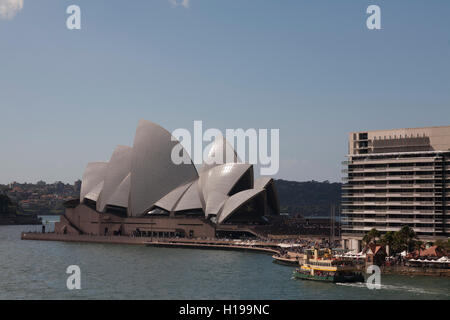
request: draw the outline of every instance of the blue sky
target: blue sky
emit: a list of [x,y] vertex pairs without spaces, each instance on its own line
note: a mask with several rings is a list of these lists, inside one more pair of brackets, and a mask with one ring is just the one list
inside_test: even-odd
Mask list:
[[[143,118],[160,124],[169,130],[180,128],[192,129],[194,120],[202,120],[205,128],[280,128],[280,168],[277,177],[292,180],[340,180],[341,163],[347,151],[347,135],[349,131],[425,126],[450,125],[450,1],[362,1],[188,0],[188,6],[174,5],[170,0],[134,1],[98,0],[23,0],[23,7],[13,18],[0,20],[0,183],[46,180],[72,182],[80,177],[88,161],[108,160],[116,144],[131,145],[138,120]],[[72,4],[80,5],[82,12],[82,31],[69,31],[66,27],[66,8]],[[381,6],[381,30],[367,30],[365,10],[371,3]]]

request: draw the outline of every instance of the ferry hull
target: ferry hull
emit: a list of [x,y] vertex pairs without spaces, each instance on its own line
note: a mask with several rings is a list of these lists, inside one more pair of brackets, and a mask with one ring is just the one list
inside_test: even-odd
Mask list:
[[309,280],[326,282],[339,283],[347,283],[364,282],[364,277],[360,274],[343,275],[339,274],[335,275],[323,275],[325,276],[318,275],[312,275],[301,273],[302,272],[295,271],[294,273],[294,277],[298,279],[305,280]]

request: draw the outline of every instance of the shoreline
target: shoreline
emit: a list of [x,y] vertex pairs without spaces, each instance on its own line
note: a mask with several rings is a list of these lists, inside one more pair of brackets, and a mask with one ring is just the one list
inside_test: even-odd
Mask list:
[[21,232],[21,240],[50,241],[72,242],[87,243],[120,244],[141,245],[147,246],[181,248],[208,249],[230,250],[249,251],[271,254],[278,253],[279,251],[270,247],[275,247],[275,243],[265,243],[259,242],[252,246],[235,243],[229,241],[213,240],[191,239],[167,239],[163,240],[159,239],[155,241],[150,237],[109,236],[83,235],[69,235],[49,233]]
[[153,241],[144,243],[147,246],[161,247],[172,248],[188,248],[210,250],[225,250],[246,251],[250,251],[268,254],[272,254],[278,252],[277,250],[266,248],[248,246],[236,245],[205,244],[194,243],[172,242],[158,242]]
[[[176,248],[184,248],[210,250],[225,250],[244,251],[274,255],[279,253],[281,248],[274,242],[269,242],[255,241],[251,245],[240,243],[236,241],[196,239],[179,239],[167,238],[163,240],[161,238],[141,237],[117,236],[75,235],[77,236],[52,233],[21,232],[21,240],[52,241],[87,243],[118,244],[137,245],[157,247]],[[390,267],[382,266],[381,269],[382,274],[389,275],[417,276],[450,277],[450,270],[446,269],[428,268],[419,268],[404,266],[392,266]]]

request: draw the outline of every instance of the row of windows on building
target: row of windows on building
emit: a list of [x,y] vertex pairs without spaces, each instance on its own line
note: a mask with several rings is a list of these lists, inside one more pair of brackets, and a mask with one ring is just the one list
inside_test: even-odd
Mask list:
[[346,217],[350,219],[355,218],[374,219],[425,219],[429,219],[434,217],[434,215],[430,215],[410,214],[389,214],[385,215],[367,214],[354,214],[348,213],[350,214],[346,214]]
[[[439,209],[443,207],[442,205],[430,206],[431,205],[426,206],[414,205],[405,205],[397,206],[393,205],[385,206],[363,205],[358,205],[346,204],[341,206],[343,210],[347,209],[360,210],[434,210],[435,208],[439,208]],[[444,209],[450,209],[450,205],[446,205]]]
[[[374,141],[375,140],[390,139],[396,139],[417,138],[425,138],[427,137],[426,133],[417,133],[415,134],[411,133],[409,134],[399,134],[398,138],[396,134],[393,135],[373,136]],[[356,140],[367,140],[368,138],[368,132],[361,132],[359,133],[353,133],[353,139]]]
[[[400,168],[421,167],[419,168],[425,167],[429,167],[433,168],[436,166],[443,166],[444,162],[440,161],[436,161],[438,162],[416,162],[400,163],[394,162],[390,163],[370,164],[349,164],[348,168],[351,169],[368,169],[389,168]],[[446,161],[445,166],[450,165],[450,161]]]
[[377,226],[380,227],[401,227],[405,225],[412,226],[410,227],[430,228],[434,228],[437,223],[430,223],[410,222],[354,222],[343,225],[343,229],[345,226],[368,227],[372,227],[376,228]]
[[[421,194],[428,193],[434,193],[436,190],[433,188],[421,188],[413,189],[415,188],[407,189],[390,188],[386,189],[365,189],[347,190],[343,190],[343,194],[346,195],[359,194],[364,195],[362,194],[378,193],[382,194],[395,193],[423,193]],[[444,192],[450,192],[450,188],[446,188]],[[439,191],[441,191],[441,188],[439,188]]]
[[[351,157],[353,161],[379,160],[394,160],[400,159],[423,158],[428,158],[437,157],[436,161],[440,161],[444,156],[446,157],[450,156],[450,152],[446,153],[430,152],[421,153],[417,153],[399,153],[394,155],[384,154],[383,155],[379,154],[369,154],[361,156],[357,155],[352,155]],[[446,161],[445,159],[446,163],[449,163]]]
[[[363,235],[367,233],[367,230],[343,230],[343,233],[347,234],[345,235],[350,235],[359,236]],[[445,235],[445,233],[441,232],[430,232],[416,231],[416,234],[419,236],[432,236],[441,235]]]
[[[442,184],[442,179],[436,179],[434,180],[402,180],[376,181],[378,180],[370,181],[359,181],[349,180],[347,184],[350,185],[407,185],[422,184],[426,185],[427,184]],[[444,183],[450,183],[450,179],[446,179]]]
[[[342,196],[347,200],[345,201],[358,202],[389,202],[396,201],[394,202],[402,201],[406,201],[410,202],[414,201],[425,202],[437,201],[441,201],[444,199],[440,196],[432,197],[350,197]],[[450,201],[450,197],[445,197],[445,201]]]
[[[350,172],[348,175],[349,178],[354,177],[385,177],[406,176],[418,176],[416,177],[425,176],[436,175],[436,173],[440,175],[442,175],[443,174],[439,171],[419,171],[414,172],[412,171],[403,171],[399,172],[354,172],[356,173]],[[445,175],[450,175],[450,169],[446,171]]]

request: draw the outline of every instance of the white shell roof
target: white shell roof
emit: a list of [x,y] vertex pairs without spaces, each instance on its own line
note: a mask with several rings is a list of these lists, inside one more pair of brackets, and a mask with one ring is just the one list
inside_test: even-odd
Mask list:
[[254,184],[254,188],[258,188],[261,189],[266,188],[267,185],[273,181],[273,179],[269,177],[258,177],[260,178],[255,179]]
[[204,211],[206,216],[214,215],[218,215],[226,200],[229,198],[227,194],[224,194],[220,192],[214,191],[208,193],[208,197],[206,200],[205,209]]
[[[126,176],[130,173],[131,169],[131,162],[132,148],[127,146],[118,146],[114,151],[108,164],[106,170],[103,188],[97,202],[97,211],[103,212],[111,197],[116,191],[120,184]],[[121,197],[125,197],[124,196],[115,195]],[[125,196],[128,197],[128,194]]]
[[[83,176],[80,197],[81,202],[86,198],[97,202],[97,210],[103,213],[108,205],[127,208],[128,215],[137,216],[145,213],[153,207],[157,206],[170,212],[175,212],[202,209],[206,218],[215,214],[218,218],[218,223],[222,223],[244,204],[255,197],[264,194],[266,201],[275,211],[279,210],[278,201],[272,178],[262,177],[253,181],[253,165],[241,163],[236,153],[228,142],[221,136],[213,144],[209,153],[209,158],[227,162],[223,164],[215,163],[205,164],[202,168],[199,176],[193,163],[176,165],[172,160],[171,155],[175,146],[179,147],[179,142],[167,131],[158,125],[148,121],[141,120],[138,125],[133,147],[118,146],[113,153],[109,162],[96,162],[88,164]],[[231,159],[219,158],[227,154],[231,155]],[[238,192],[231,196],[230,192]]]
[[234,212],[241,207],[246,203],[256,197],[260,195],[265,194],[265,189],[248,189],[235,194],[228,199],[225,203],[221,212],[218,219],[219,224],[223,222],[230,217],[231,217]]
[[83,175],[80,193],[80,202],[82,202],[88,193],[89,193],[96,187],[104,180],[107,166],[107,162],[92,162],[87,165]]
[[94,201],[98,201],[99,196],[102,190],[104,183],[104,181],[102,181],[96,185],[87,195],[85,195],[84,199],[88,199]]
[[252,168],[252,164],[236,163],[229,163],[216,166],[201,174],[199,181],[199,185],[202,192],[200,193],[204,211],[206,216],[213,214],[218,214],[220,209],[227,198],[229,193],[242,176],[244,175],[246,171]]
[[239,163],[241,162],[236,152],[233,148],[223,136],[218,136],[213,142],[206,161],[203,165],[200,171],[203,173],[212,168],[216,166],[228,163]]
[[156,201],[155,206],[157,206],[166,210],[170,212],[174,209],[178,202],[185,193],[187,190],[193,183],[192,182],[187,184],[186,184],[175,189],[169,193],[157,202]]
[[131,177],[131,173],[128,173],[128,174],[121,182],[109,199],[108,198],[107,205],[122,207],[127,208],[128,208]]
[[130,200],[130,212],[132,216],[143,214],[147,210],[151,208],[156,202],[177,187],[197,179],[198,175],[195,167],[192,163],[178,165],[173,162],[171,156],[173,147],[179,143],[168,131],[156,124],[145,120],[141,120],[138,125],[133,145],[131,177]]
[[181,198],[177,204],[174,210],[175,211],[182,211],[189,210],[202,209],[202,204],[200,199],[199,188],[198,180],[194,182],[193,182]]

